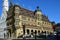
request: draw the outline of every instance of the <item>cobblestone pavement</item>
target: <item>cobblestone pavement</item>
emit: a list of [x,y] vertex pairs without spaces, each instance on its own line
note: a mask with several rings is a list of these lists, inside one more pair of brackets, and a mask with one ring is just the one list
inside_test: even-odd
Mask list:
[[0,40],[44,40],[41,38],[36,38],[38,39],[32,38],[25,38],[13,39],[4,39],[0,38]]

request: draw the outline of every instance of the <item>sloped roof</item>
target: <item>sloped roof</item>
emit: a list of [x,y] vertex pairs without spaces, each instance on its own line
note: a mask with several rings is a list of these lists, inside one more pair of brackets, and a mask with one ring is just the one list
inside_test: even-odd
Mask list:
[[[35,18],[35,12],[38,10],[33,11],[22,7],[18,5],[15,5],[14,3],[14,7],[19,7],[20,9],[20,14],[31,17]],[[45,21],[49,21],[48,17],[42,14],[41,17],[42,15],[42,20]]]

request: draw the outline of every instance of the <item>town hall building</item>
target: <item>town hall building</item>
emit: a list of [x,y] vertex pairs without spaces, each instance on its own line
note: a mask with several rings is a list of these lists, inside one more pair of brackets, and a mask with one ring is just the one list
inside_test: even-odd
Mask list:
[[39,9],[38,5],[35,11],[29,10],[18,5],[14,4],[11,3],[9,7],[9,9],[7,15],[7,27],[8,33],[7,31],[8,38],[17,38],[23,35],[27,36],[28,34],[28,36],[31,35],[36,35],[34,34],[38,35],[43,32],[46,32],[46,34],[51,33],[49,32],[53,33],[52,23],[51,22],[48,18],[48,17],[43,14],[42,13],[41,9]]

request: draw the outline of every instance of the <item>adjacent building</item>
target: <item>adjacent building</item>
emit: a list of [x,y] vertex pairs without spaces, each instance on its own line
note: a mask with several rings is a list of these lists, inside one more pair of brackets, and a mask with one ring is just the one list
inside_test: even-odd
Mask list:
[[50,22],[47,16],[43,15],[41,10],[40,10],[38,6],[35,11],[29,10],[22,7],[18,5],[14,4],[11,3],[9,7],[9,10],[7,14],[8,15],[7,18],[7,25],[8,27],[7,28],[8,32],[7,33],[9,38],[18,38],[19,36],[26,35],[36,35],[34,34],[38,35],[43,32],[46,32],[47,34],[51,32],[52,34],[53,32],[52,23]]
[[55,27],[56,23],[54,21],[50,23],[52,23],[53,30],[55,31]]
[[55,31],[60,31],[60,23],[59,23],[55,24],[54,28],[55,26]]

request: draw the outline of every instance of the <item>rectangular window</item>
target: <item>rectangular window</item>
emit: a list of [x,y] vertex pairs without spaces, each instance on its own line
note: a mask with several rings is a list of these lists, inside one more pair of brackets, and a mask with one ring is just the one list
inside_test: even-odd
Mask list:
[[19,22],[14,23],[17,25],[19,25]]
[[35,21],[36,23],[36,20]]
[[38,22],[38,25],[40,25],[40,22]]
[[22,16],[23,20],[26,20],[26,17],[24,16]]
[[28,21],[30,21],[30,18],[28,18]]

